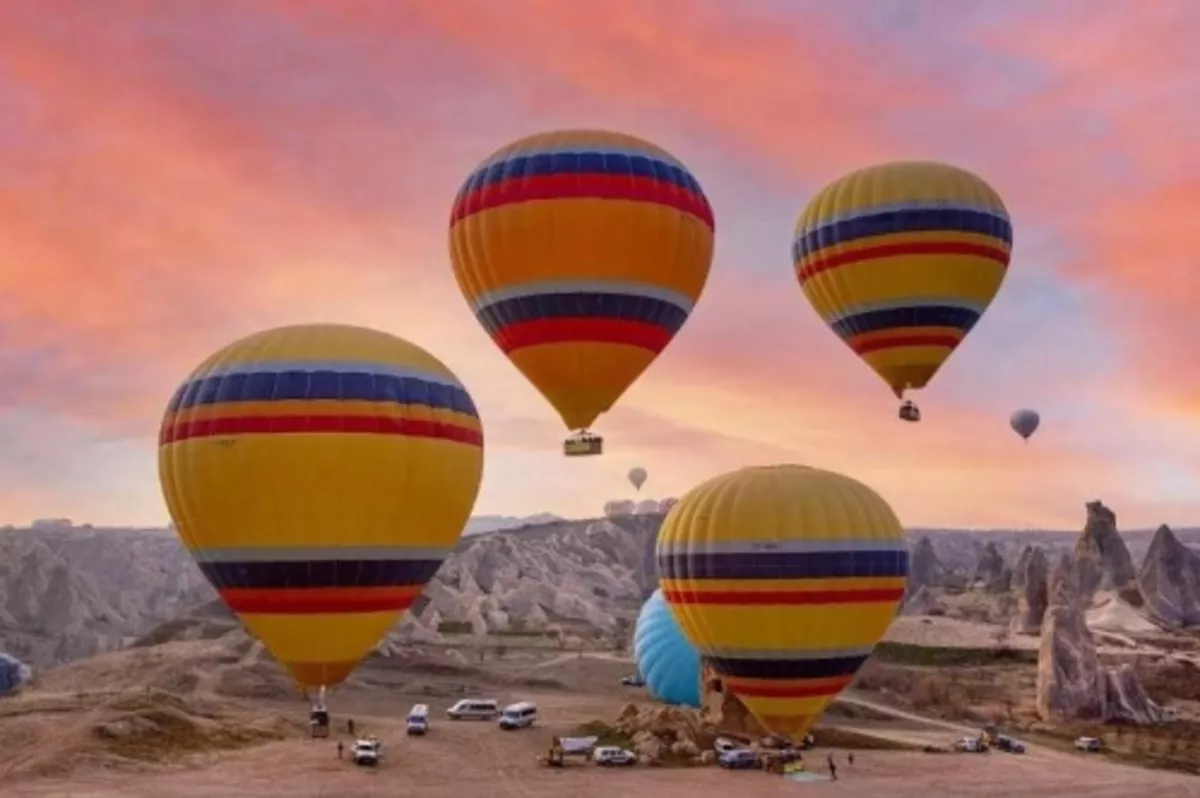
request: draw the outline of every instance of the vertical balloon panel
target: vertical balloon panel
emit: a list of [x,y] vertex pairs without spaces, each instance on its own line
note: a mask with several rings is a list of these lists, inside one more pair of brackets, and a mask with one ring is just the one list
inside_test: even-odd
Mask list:
[[165,500],[181,539],[226,604],[303,687],[320,687],[341,683],[411,605],[457,541],[473,507],[481,479],[483,437],[478,413],[465,389],[442,363],[419,347],[383,332],[340,325],[305,325],[267,330],[231,344],[203,362],[173,396],[160,429],[159,470]]

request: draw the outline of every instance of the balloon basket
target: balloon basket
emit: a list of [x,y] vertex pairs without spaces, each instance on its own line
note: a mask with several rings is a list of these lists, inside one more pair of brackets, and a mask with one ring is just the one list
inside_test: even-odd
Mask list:
[[564,442],[563,447],[564,455],[568,457],[593,456],[603,454],[603,439],[599,436],[586,431],[582,431],[567,438]]

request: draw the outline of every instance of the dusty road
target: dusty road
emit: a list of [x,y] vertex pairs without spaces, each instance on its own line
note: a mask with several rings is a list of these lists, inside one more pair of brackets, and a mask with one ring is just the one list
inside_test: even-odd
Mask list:
[[[12,785],[3,791],[5,796],[119,798],[211,798],[215,796],[393,796],[402,793],[431,798],[506,796],[510,798],[587,798],[620,794],[634,798],[694,798],[698,794],[774,796],[827,796],[1007,798],[1019,793],[1051,794],[1056,797],[1123,798],[1152,794],[1157,798],[1200,797],[1200,778],[1141,770],[1057,752],[1032,751],[1026,756],[857,752],[855,768],[841,770],[841,781],[799,784],[755,771],[729,772],[717,768],[608,770],[584,764],[557,770],[540,767],[535,761],[553,733],[564,733],[581,721],[612,714],[613,700],[581,695],[536,695],[545,720],[537,728],[505,733],[491,723],[442,721],[443,703],[433,705],[434,728],[426,738],[406,738],[398,714],[372,715],[366,703],[356,708],[359,728],[382,738],[386,761],[377,769],[358,768],[337,758],[335,740],[287,740],[240,751],[196,757],[163,772],[135,773],[97,770]],[[400,706],[412,699],[397,696],[380,703]],[[826,751],[814,756],[816,766],[823,771]],[[834,751],[837,762],[845,763],[845,752]]]

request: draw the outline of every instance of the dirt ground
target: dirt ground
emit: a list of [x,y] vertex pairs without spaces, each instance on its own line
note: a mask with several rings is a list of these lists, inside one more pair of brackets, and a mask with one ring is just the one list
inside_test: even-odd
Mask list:
[[[1024,794],[1121,798],[1153,793],[1158,798],[1200,796],[1200,778],[1138,769],[1035,745],[1025,756],[859,751],[853,768],[846,767],[846,751],[814,750],[808,758],[822,774],[829,753],[838,761],[840,780],[800,784],[756,771],[728,772],[715,767],[670,769],[642,767],[609,770],[582,764],[556,770],[536,763],[554,734],[566,734],[584,721],[612,718],[641,691],[624,691],[614,685],[630,665],[613,657],[513,655],[466,672],[448,667],[416,677],[399,667],[372,668],[358,685],[330,696],[338,737],[315,741],[302,736],[306,707],[300,699],[218,699],[206,693],[179,699],[168,693],[164,713],[192,713],[211,745],[198,745],[169,757],[150,757],[97,736],[96,726],[155,698],[109,695],[101,701],[90,698],[80,669],[69,680],[48,683],[59,693],[31,691],[0,712],[0,794],[5,796],[203,798],[218,796],[389,796],[409,794],[430,798],[464,798],[475,795],[547,798],[625,795],[631,798],[695,798],[696,794],[914,797],[951,796],[962,798]],[[537,727],[504,733],[493,723],[444,721],[444,709],[463,695],[536,700],[541,714]],[[909,714],[894,721],[838,719],[837,724],[917,744],[946,744],[960,734],[960,727]],[[359,768],[336,756],[336,739],[351,742],[344,725],[353,716],[360,733],[376,734],[383,742],[384,761],[377,769]],[[426,738],[407,738],[402,719],[413,702],[431,705],[432,729]],[[111,679],[122,669],[136,682],[135,664],[149,662],[148,655],[132,655],[102,664]],[[160,653],[155,668],[172,667]],[[241,667],[231,659],[220,667]]]

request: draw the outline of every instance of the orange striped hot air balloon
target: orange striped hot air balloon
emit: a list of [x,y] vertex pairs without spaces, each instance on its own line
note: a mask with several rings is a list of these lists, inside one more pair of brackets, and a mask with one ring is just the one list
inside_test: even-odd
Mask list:
[[482,433],[477,411],[463,386],[441,362],[417,346],[382,332],[341,325],[306,325],[267,330],[235,342],[205,360],[171,398],[160,430],[159,471],[164,496],[179,536],[221,598],[302,687],[324,688],[342,682],[415,600],[459,538],[473,506],[482,474]]
[[[1011,256],[1014,229],[999,194],[981,178],[959,167],[933,162],[901,162],[878,165],[853,172],[822,189],[803,212],[796,226],[792,257],[803,292],[823,321],[900,397],[926,386],[979,321],[1001,288]],[[921,414],[911,400],[904,400],[899,417],[918,422]]]
[[450,250],[455,277],[474,314],[498,346],[556,409],[569,429],[579,431],[564,447],[568,454],[600,454],[600,439],[586,430],[636,381],[680,330],[701,294],[709,272],[714,240],[712,210],[697,181],[678,160],[654,145],[631,136],[603,131],[563,131],[535,135],[513,143],[494,153],[467,178],[454,201],[450,224]]
[[885,501],[867,486],[842,475],[803,466],[752,467],[714,478],[689,492],[669,512],[656,543],[661,589],[685,633],[728,688],[769,731],[800,739],[851,680],[888,628],[906,587],[908,554],[901,524]]

